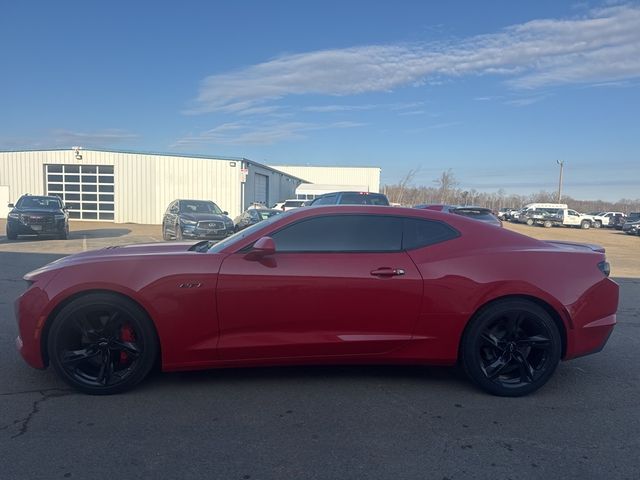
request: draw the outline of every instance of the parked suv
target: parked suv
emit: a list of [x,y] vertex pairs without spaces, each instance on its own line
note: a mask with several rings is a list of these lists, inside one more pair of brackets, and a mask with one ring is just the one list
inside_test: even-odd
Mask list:
[[164,240],[174,239],[178,240],[189,238],[222,239],[234,233],[234,223],[228,216],[228,212],[221,210],[213,201],[177,199],[170,203],[163,217],[162,232]]
[[19,235],[56,236],[62,239],[67,239],[69,232],[68,213],[60,198],[56,196],[36,196],[27,194],[20,197],[15,205],[11,203],[7,206],[12,209],[7,216],[6,233],[8,239],[15,240]]
[[311,206],[343,204],[358,205],[380,205],[389,206],[388,199],[385,194],[364,192],[355,192],[348,191],[344,192],[335,192],[329,193],[316,197],[310,204]]

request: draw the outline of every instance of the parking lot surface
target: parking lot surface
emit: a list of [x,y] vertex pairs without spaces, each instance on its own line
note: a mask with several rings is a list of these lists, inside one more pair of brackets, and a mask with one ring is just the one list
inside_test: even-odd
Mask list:
[[10,240],[0,237],[0,479],[105,478],[206,479],[378,479],[495,479],[559,478],[568,479],[640,479],[639,445],[640,409],[640,239],[609,230],[548,229],[509,224],[505,227],[538,237],[604,244],[621,292],[618,324],[603,352],[561,364],[551,381],[534,395],[513,400],[482,394],[452,368],[394,367],[316,367],[241,369],[154,375],[128,394],[96,398],[71,391],[51,370],[37,371],[25,365],[13,346],[17,332],[12,303],[25,287],[21,275],[64,255],[109,245],[161,241],[160,226],[150,226],[72,222],[70,240]]

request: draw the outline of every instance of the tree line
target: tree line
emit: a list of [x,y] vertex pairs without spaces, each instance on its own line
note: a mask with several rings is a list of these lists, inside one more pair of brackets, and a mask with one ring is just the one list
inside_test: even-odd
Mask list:
[[[520,208],[529,203],[557,203],[557,192],[541,191],[529,195],[507,194],[502,188],[495,192],[480,192],[474,189],[463,189],[460,185],[451,169],[445,171],[433,182],[434,186],[412,186],[411,184],[418,170],[411,170],[396,184],[383,186],[383,191],[388,197],[390,202],[408,206],[412,206],[420,204],[441,204],[482,206],[495,211],[501,208]],[[560,203],[565,203],[570,208],[583,212],[619,211],[627,213],[640,211],[640,198],[634,199],[623,198],[616,202],[609,202],[601,200],[581,200],[563,195]]]

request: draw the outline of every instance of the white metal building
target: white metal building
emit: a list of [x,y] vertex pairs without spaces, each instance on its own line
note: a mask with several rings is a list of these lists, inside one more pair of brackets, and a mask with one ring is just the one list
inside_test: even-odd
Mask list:
[[295,176],[243,158],[167,155],[163,154],[75,149],[0,152],[0,217],[6,218],[6,203],[15,201],[25,193],[59,195],[70,209],[70,217],[74,219],[112,221],[120,223],[160,224],[166,208],[170,202],[178,198],[212,200],[232,217],[238,215],[255,201],[269,205],[295,196],[295,188],[304,181]]
[[[380,189],[380,181],[381,169],[378,167],[358,167],[324,166],[272,165],[273,168],[315,184],[338,186],[342,186],[341,190],[362,190],[375,193],[379,193]],[[360,188],[353,188],[355,186]]]

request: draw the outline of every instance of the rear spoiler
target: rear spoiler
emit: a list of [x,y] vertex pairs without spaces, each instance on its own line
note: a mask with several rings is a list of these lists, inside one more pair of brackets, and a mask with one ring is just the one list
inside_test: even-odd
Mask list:
[[595,244],[589,244],[576,242],[564,241],[557,241],[545,241],[550,244],[567,247],[577,250],[589,249],[594,252],[605,253],[605,248],[599,245]]

